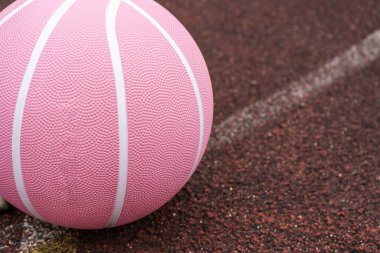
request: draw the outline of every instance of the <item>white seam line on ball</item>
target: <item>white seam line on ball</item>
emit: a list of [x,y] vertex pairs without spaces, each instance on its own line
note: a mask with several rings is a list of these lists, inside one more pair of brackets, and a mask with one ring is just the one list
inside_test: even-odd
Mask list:
[[211,141],[212,145],[222,145],[245,137],[252,132],[252,129],[262,126],[268,122],[279,117],[301,103],[308,98],[312,97],[325,88],[331,85],[339,79],[349,75],[351,72],[362,69],[380,57],[380,30],[376,30],[365,38],[358,44],[353,46],[341,54],[335,57],[318,69],[301,78],[298,82],[291,83],[286,89],[278,91],[268,98],[250,105],[232,115],[215,127],[216,138]]
[[29,199],[26,191],[22,174],[21,157],[21,132],[24,110],[28,91],[33,75],[43,50],[51,34],[60,20],[73,4],[77,0],[67,0],[61,4],[48,21],[39,37],[33,51],[22,81],[17,100],[14,116],[12,138],[12,156],[14,177],[18,193],[24,205],[32,215],[37,218],[42,219],[41,217],[34,208]]
[[36,0],[29,0],[27,1],[26,1],[22,4],[17,7],[7,14],[4,18],[0,20],[0,26],[1,26],[15,15],[24,8],[30,4],[34,1]]
[[184,54],[174,40],[164,28],[151,16],[144,10],[136,4],[129,0],[122,0],[127,4],[136,10],[155,26],[170,44],[175,51],[179,57],[184,66],[186,71],[188,74],[192,84],[196,97],[197,104],[199,113],[200,129],[200,133],[198,147],[195,162],[191,171],[188,177],[190,177],[194,172],[199,161],[203,144],[204,132],[204,115],[202,101],[198,85],[195,76],[189,63]]
[[119,138],[119,169],[117,193],[113,212],[106,226],[111,227],[115,226],[119,219],[122,211],[125,199],[128,173],[128,137],[127,114],[126,104],[125,85],[121,60],[116,30],[116,17],[121,1],[122,0],[110,0],[107,7],[106,14],[106,29],[108,44],[110,52],[114,75],[117,95],[118,118]]

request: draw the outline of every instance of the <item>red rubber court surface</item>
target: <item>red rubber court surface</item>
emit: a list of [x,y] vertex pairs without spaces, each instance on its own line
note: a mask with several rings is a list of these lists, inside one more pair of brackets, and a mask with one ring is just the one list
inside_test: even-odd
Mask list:
[[[180,1],[160,0],[188,29],[198,43],[207,61],[213,83],[215,104],[214,131],[207,151],[197,171],[182,191],[161,209],[140,221],[119,228],[97,231],[65,230],[41,224],[14,209],[0,215],[0,252],[27,251],[33,249],[42,252],[56,251],[99,252],[351,252],[380,252],[380,2],[376,0],[315,0],[311,1],[297,0],[239,0],[235,1],[219,0]],[[8,4],[9,0],[0,0],[1,10]]]

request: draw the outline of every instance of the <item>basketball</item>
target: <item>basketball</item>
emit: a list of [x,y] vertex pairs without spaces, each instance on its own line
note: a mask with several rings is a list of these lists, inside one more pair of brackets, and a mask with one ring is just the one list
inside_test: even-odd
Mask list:
[[184,186],[196,169],[205,151],[210,136],[213,114],[213,98],[210,77],[202,53],[189,33],[177,19],[158,3],[147,0],[18,0],[0,13],[0,195],[23,212],[42,220],[60,226],[83,229],[97,229],[118,226],[132,222],[153,212],[165,204]]

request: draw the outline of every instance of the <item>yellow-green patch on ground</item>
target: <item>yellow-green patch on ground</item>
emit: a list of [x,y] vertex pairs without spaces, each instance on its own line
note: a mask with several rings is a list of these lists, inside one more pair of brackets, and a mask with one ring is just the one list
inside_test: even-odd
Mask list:
[[75,253],[77,252],[76,247],[76,233],[72,232],[69,232],[65,233],[60,237],[56,239],[50,241],[43,245],[41,245],[35,248],[30,250],[31,253],[53,253],[51,252],[58,253]]

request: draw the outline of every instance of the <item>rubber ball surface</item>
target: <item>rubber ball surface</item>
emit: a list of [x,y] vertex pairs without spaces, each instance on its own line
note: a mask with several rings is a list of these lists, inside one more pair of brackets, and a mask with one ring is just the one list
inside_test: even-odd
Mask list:
[[122,225],[146,216],[160,207],[173,197],[184,185],[194,172],[204,153],[211,130],[213,110],[212,86],[206,64],[198,47],[190,35],[175,17],[152,0],[19,0],[0,13],[0,158],[0,195],[21,210],[35,217],[60,226],[85,229],[96,229]]

